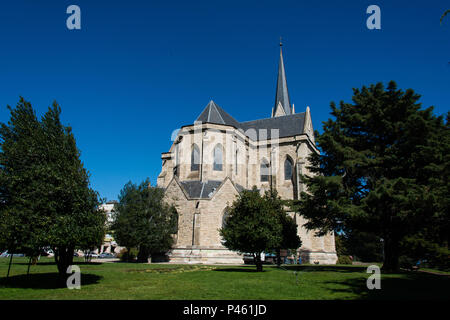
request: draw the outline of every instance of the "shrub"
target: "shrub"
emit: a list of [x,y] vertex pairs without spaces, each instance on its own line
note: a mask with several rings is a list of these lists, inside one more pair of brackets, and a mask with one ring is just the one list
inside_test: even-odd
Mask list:
[[405,268],[403,269],[411,270],[413,266],[415,266],[417,262],[417,260],[412,258],[405,255],[403,255],[399,257],[399,264],[400,268]]
[[343,264],[350,265],[352,264],[352,260],[349,256],[345,255],[342,255],[338,257],[338,261],[337,264]]
[[131,248],[129,253],[128,250],[129,249],[124,248],[118,253],[117,257],[123,262],[129,262],[134,261],[137,255],[137,249],[135,248]]

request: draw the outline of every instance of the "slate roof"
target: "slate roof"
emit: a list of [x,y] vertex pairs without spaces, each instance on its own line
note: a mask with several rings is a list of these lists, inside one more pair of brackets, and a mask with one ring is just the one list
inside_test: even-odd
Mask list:
[[220,185],[223,181],[210,180],[205,182],[199,181],[181,181],[180,183],[190,198],[209,198],[211,193],[215,191]]
[[[271,139],[271,129],[279,129],[279,138],[298,135],[303,133],[305,116],[305,113],[299,113],[276,117],[243,122],[239,122],[236,120],[213,101],[211,100],[196,120],[205,123],[212,123],[232,126],[245,132],[250,129],[255,129],[258,136],[260,129],[267,129],[267,139]],[[255,138],[259,139],[259,136],[255,137],[251,134],[247,134],[251,139],[255,140]],[[264,136],[260,138],[264,140]]]
[[[257,134],[259,135],[259,129],[267,129],[267,139],[271,138],[271,129],[279,129],[278,135],[279,138],[293,136],[298,135],[303,133],[305,116],[304,112],[289,115],[262,119],[245,122],[240,122],[240,128],[244,130],[244,132],[250,129],[255,129]],[[264,137],[259,137],[258,135],[258,139],[262,138],[264,141]]]
[[281,103],[282,106],[286,115],[292,114],[290,101],[285,70],[281,46],[280,43],[280,52],[279,63],[277,83],[276,94],[274,109],[274,115],[276,111],[279,103]]
[[227,113],[221,108],[213,101],[211,100],[196,120],[196,121],[200,121],[203,123],[213,123],[217,124],[230,125],[238,128],[240,123]]
[[[199,181],[180,181],[181,185],[186,192],[190,198],[197,198],[206,199],[211,198],[212,194],[216,191],[223,181],[213,180],[209,180],[205,182]],[[235,185],[240,193],[244,188],[239,185]]]

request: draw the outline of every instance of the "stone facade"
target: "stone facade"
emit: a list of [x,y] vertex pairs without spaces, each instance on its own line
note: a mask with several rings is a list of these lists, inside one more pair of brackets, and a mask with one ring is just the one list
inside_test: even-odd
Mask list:
[[[179,215],[178,232],[175,236],[175,244],[169,256],[171,263],[243,263],[242,256],[225,248],[219,233],[227,207],[231,205],[240,191],[256,186],[262,193],[272,185],[283,199],[297,199],[304,187],[299,180],[299,174],[307,174],[308,156],[313,152],[318,152],[314,140],[310,110],[308,106],[304,113],[295,114],[294,108],[290,106],[285,77],[282,56],[280,50],[280,64],[283,68],[279,73],[277,88],[277,102],[270,118],[246,122],[238,122],[212,101],[207,106],[194,123],[183,127],[179,130],[169,151],[162,154],[162,170],[158,178],[157,185],[166,189],[166,199],[175,205]],[[300,216],[290,212],[297,223],[302,244],[299,253],[304,263],[335,264],[337,259],[333,232],[320,238],[314,235],[315,231],[308,231],[303,226],[305,220]]]

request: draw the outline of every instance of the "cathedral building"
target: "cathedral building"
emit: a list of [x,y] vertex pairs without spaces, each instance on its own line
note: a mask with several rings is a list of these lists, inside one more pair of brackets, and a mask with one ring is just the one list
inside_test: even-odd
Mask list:
[[[228,250],[223,244],[219,231],[227,214],[227,209],[233,202],[241,191],[256,186],[262,193],[270,188],[275,188],[283,199],[298,199],[305,186],[299,181],[300,174],[308,174],[308,155],[319,152],[315,145],[310,110],[307,106],[305,112],[296,113],[289,96],[281,46],[280,52],[275,102],[269,118],[240,122],[227,113],[213,101],[209,102],[193,123],[180,128],[169,151],[162,154],[162,169],[157,181],[157,186],[165,188],[167,201],[174,203],[178,212],[178,231],[175,237],[175,242],[169,256],[170,262],[179,263],[243,263],[242,255]],[[298,214],[290,213],[298,225],[298,233],[302,241],[299,253],[304,263],[336,264],[337,259],[333,232],[317,238],[314,230],[308,231],[302,226],[306,221]]]

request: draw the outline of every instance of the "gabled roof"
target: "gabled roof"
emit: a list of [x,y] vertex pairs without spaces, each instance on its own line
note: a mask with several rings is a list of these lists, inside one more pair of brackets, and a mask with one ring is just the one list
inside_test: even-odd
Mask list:
[[239,122],[237,121],[216,104],[212,99],[195,121],[200,121],[203,123],[213,123],[217,124],[230,125],[238,128]]
[[209,198],[209,195],[213,192],[219,187],[222,182],[223,181],[221,181],[210,180],[205,182],[199,181],[180,181],[181,186],[182,186],[190,198]]
[[[179,181],[179,183],[186,193],[189,198],[194,199],[192,198],[201,199],[210,199],[213,195],[220,187],[224,183],[226,179],[221,181],[217,180],[209,180],[205,182],[200,181],[196,180],[190,181]],[[241,192],[244,188],[241,186],[232,182],[235,186],[238,192]]]
[[[231,126],[245,132],[250,129],[256,130],[257,137],[252,133],[246,133],[250,139],[262,140],[271,138],[271,130],[278,129],[278,138],[288,137],[305,134],[305,124],[306,120],[309,116],[309,109],[304,113],[294,113],[291,107],[282,52],[281,43],[280,44],[280,52],[277,83],[275,103],[271,118],[262,119],[244,122],[239,122],[226,112],[213,101],[211,100],[196,120],[196,122],[209,123]],[[261,129],[267,130],[267,136],[258,136]],[[276,110],[281,107],[283,110]]]
[[256,137],[252,134],[246,134],[251,139],[259,138],[257,139],[271,138],[271,129],[278,129],[279,138],[299,135],[304,133],[305,116],[305,112],[287,115],[244,122],[239,122],[211,100],[196,120],[205,123],[212,123],[232,126],[245,132],[250,129],[256,130],[256,134],[259,135],[259,130],[267,129],[267,137]]
[[[278,129],[279,138],[293,136],[302,134],[304,130],[305,112],[302,113],[300,113],[283,116],[262,119],[245,122],[240,122],[240,128],[246,131],[250,129],[255,129],[257,134],[259,135],[259,130],[263,129],[267,130],[267,139],[271,139],[271,129]],[[258,136],[259,139],[262,138]]]

